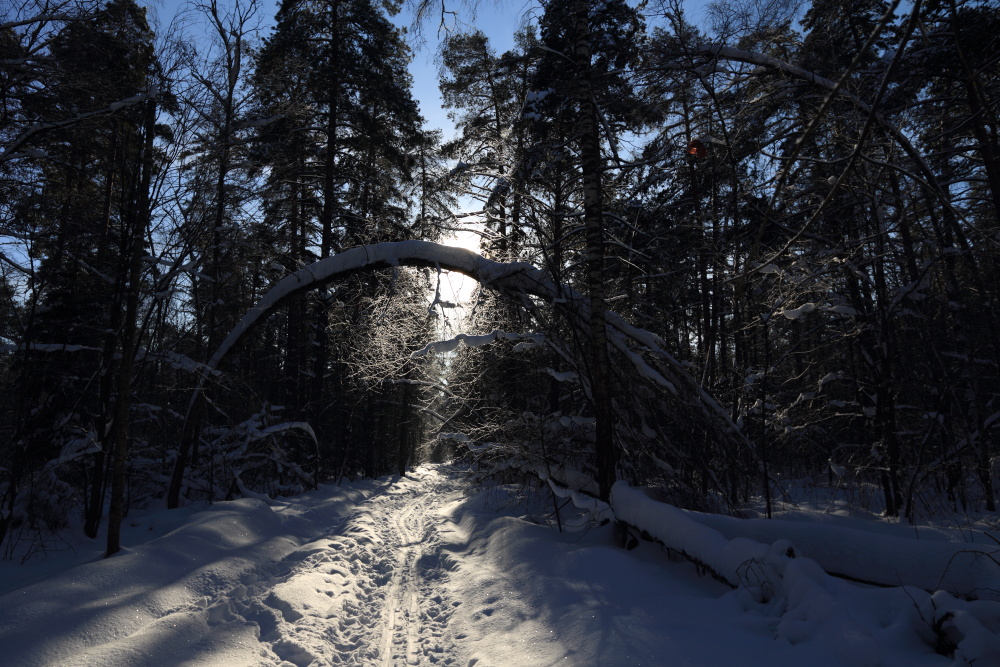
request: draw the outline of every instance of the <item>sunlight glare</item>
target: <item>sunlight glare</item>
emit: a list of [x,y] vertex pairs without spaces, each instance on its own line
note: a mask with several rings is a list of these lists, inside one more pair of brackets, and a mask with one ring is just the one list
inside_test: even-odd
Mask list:
[[[470,302],[476,287],[476,281],[459,273],[445,272],[442,277],[441,292],[440,298],[462,306]],[[480,253],[480,236],[479,232],[482,225],[477,223],[469,230],[459,230],[441,240],[442,245],[464,248],[476,253]]]

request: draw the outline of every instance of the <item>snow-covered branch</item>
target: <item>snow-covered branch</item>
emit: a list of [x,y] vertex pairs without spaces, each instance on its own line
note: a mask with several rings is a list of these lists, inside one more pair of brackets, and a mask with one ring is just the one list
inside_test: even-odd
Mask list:
[[[215,369],[249,330],[289,296],[319,287],[331,281],[359,271],[400,266],[428,267],[462,273],[493,289],[507,293],[532,295],[550,303],[559,303],[575,309],[582,321],[590,320],[588,302],[570,286],[556,284],[547,273],[527,263],[506,263],[490,260],[467,249],[422,241],[403,241],[357,247],[303,268],[279,281],[247,312],[214,353],[207,366]],[[689,396],[693,404],[720,427],[742,439],[728,412],[717,403],[685,369],[683,365],[662,347],[662,340],[650,332],[635,327],[613,312],[608,311],[609,337],[615,348],[622,352],[641,376],[674,393]],[[433,345],[439,352],[450,345],[452,349],[464,340],[468,344],[483,344],[492,341],[493,333],[482,337],[461,336],[443,343],[433,343],[425,348],[425,353]],[[632,349],[633,345],[664,362],[670,370],[669,377],[665,376],[663,367],[657,370]]]
[[410,358],[416,358],[431,354],[445,354],[455,351],[462,342],[468,347],[477,347],[493,343],[500,340],[517,341],[527,341],[533,345],[537,345],[544,338],[543,334],[532,333],[526,334],[512,333],[496,330],[488,334],[480,335],[473,335],[461,333],[450,339],[431,342],[420,349],[411,353]]

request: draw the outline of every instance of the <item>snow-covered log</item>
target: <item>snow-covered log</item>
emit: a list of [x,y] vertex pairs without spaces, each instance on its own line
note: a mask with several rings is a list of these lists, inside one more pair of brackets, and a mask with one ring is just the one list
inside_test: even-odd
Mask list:
[[616,517],[646,532],[669,547],[696,560],[733,585],[739,585],[739,568],[757,552],[764,553],[759,545],[795,544],[792,553],[812,559],[827,573],[884,586],[912,586],[929,591],[943,590],[965,598],[1000,600],[1000,546],[906,539],[835,526],[776,520],[750,520],[684,510],[653,500],[643,491],[620,481],[613,489],[611,505]]
[[[793,544],[806,535],[800,525],[771,521],[744,522],[726,517],[699,515],[653,500],[645,492],[618,481],[612,489],[611,507],[617,518],[649,534],[670,549],[679,552],[733,587],[746,608],[777,617],[773,621],[774,636],[795,644],[831,630],[845,637],[862,632],[863,618],[858,609],[874,604],[887,608],[901,603],[914,606],[916,612],[896,620],[908,626],[905,631],[919,636],[929,647],[953,654],[955,664],[996,664],[1000,656],[1000,635],[997,631],[1000,608],[997,584],[998,554],[966,545],[947,545],[957,557],[949,562],[922,558],[923,553],[933,553],[940,544],[896,539],[896,543],[911,542],[905,550],[901,544],[889,545],[884,537],[856,530],[850,535],[822,526],[827,535],[813,534],[806,552]],[[901,572],[885,589],[866,589],[832,578],[823,568],[833,564],[843,570],[842,559],[850,551],[870,566],[862,572],[869,579],[881,570],[871,562],[879,553],[896,560]],[[990,599],[961,600],[946,592],[949,585],[967,588],[963,595],[975,594]],[[980,555],[961,560],[961,556],[975,551]],[[745,530],[733,530],[734,523],[740,523]],[[949,575],[952,570],[970,570]]]
[[942,589],[965,598],[1000,600],[1000,546],[900,538],[845,527],[794,521],[743,519],[683,510],[676,510],[702,525],[717,531],[727,539],[748,538],[764,542],[788,539],[829,573],[888,586],[911,585],[930,591]]
[[713,576],[736,587],[740,584],[739,570],[744,563],[759,555],[752,544],[739,543],[733,548],[729,548],[729,541],[719,532],[692,519],[680,509],[664,503],[660,503],[648,497],[643,490],[630,487],[626,482],[618,481],[612,489],[611,507],[617,519],[643,531],[669,548],[680,553],[710,571]]

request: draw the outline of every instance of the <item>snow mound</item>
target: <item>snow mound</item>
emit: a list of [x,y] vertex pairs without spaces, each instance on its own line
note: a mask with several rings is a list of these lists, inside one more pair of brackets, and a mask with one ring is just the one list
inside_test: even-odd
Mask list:
[[[111,559],[100,558],[98,549],[91,550],[91,560],[0,596],[0,663],[7,665],[87,666],[208,664],[217,665],[262,665],[260,635],[274,622],[268,609],[249,609],[248,591],[266,577],[268,567],[290,554],[309,535],[326,532],[343,511],[385,484],[366,482],[344,491],[331,487],[283,507],[273,507],[255,498],[218,503],[202,511],[161,512],[127,521],[139,529],[148,522],[148,535],[165,516],[179,515],[179,525],[152,541],[139,530],[131,530],[125,548]],[[241,608],[246,614],[237,619],[232,610]],[[3,569],[17,566],[6,562]]]

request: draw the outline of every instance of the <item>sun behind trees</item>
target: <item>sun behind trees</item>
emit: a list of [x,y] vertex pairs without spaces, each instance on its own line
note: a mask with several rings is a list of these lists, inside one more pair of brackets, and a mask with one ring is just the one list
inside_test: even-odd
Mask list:
[[[795,485],[820,488],[866,510],[913,519],[943,510],[995,511],[1000,345],[997,315],[1000,190],[998,10],[986,2],[915,3],[904,8],[874,1],[820,0],[808,6],[723,2],[710,5],[703,28],[690,23],[677,3],[547,1],[518,35],[513,50],[497,54],[484,33],[445,31],[441,45],[441,87],[458,129],[448,141],[423,128],[407,67],[412,52],[391,18],[401,7],[358,0],[286,0],[267,32],[261,6],[250,0],[192,2],[183,14],[198,30],[156,32],[133,1],[21,0],[0,16],[0,336],[0,543],[8,556],[42,545],[69,522],[95,536],[110,505],[112,554],[121,511],[167,497],[173,506],[258,494],[288,494],[345,476],[399,474],[421,457],[464,452],[498,480],[530,479],[539,470],[583,492],[604,497],[616,478],[659,487],[678,505],[739,513],[761,500],[766,512]],[[420,354],[448,304],[429,303],[440,264],[366,266],[275,298],[281,279],[307,280],[315,264],[382,241],[435,240],[463,223],[458,206],[481,208],[484,254],[507,270],[545,277],[546,289],[486,277],[464,326],[467,334],[505,333],[490,345],[460,346],[445,360]],[[266,314],[223,359],[216,354],[252,307],[265,298]]]

